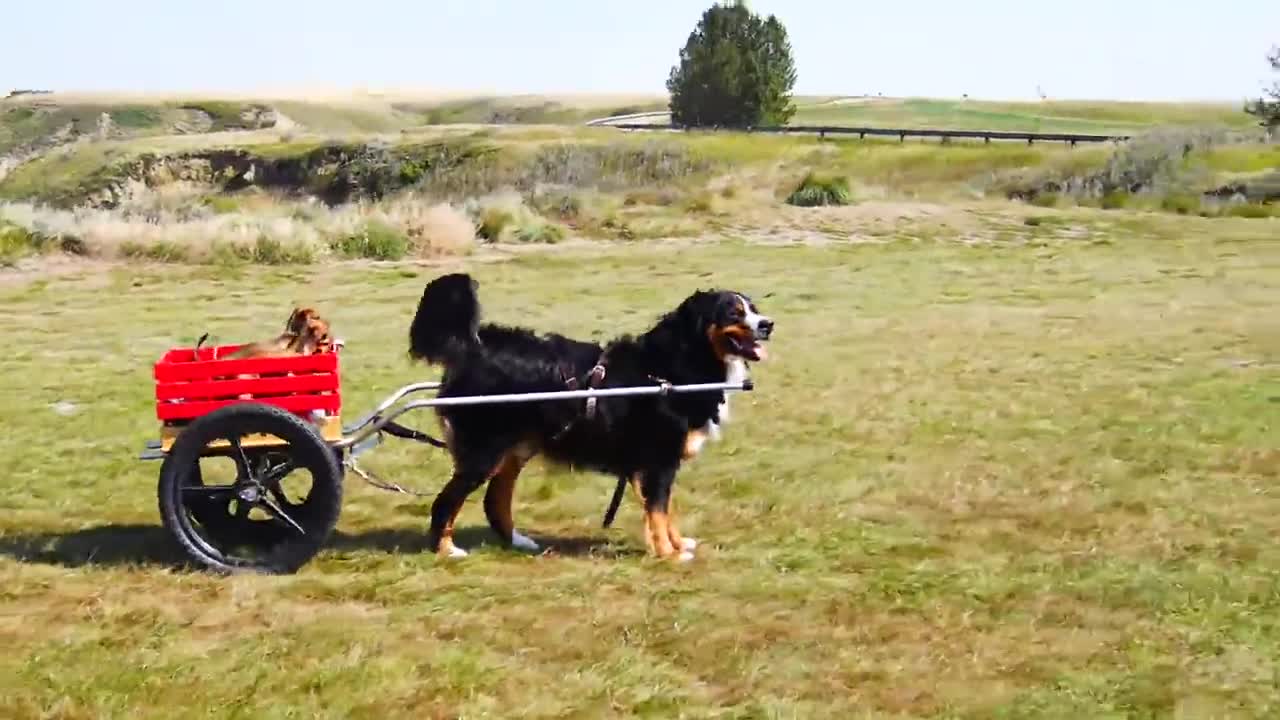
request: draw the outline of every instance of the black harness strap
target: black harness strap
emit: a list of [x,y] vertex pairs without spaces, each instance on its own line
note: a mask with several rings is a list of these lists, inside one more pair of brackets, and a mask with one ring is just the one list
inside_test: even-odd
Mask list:
[[[581,379],[573,375],[571,371],[567,372],[562,368],[561,373],[565,378],[564,382],[567,390],[576,390],[585,382],[587,389],[598,389],[606,376],[605,354],[602,354],[595,365]],[[583,414],[569,421],[552,439],[554,441],[558,440],[568,432],[580,419],[592,419],[596,414],[597,398],[589,396],[586,400]]]
[[446,443],[422,432],[414,429],[408,428],[392,421],[388,421],[382,426],[381,430],[395,437],[412,440],[431,445],[438,448],[448,448]]

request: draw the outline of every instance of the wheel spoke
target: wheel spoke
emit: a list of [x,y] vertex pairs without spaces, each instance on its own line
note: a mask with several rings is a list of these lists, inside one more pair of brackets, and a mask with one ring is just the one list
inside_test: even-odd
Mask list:
[[228,436],[227,439],[234,452],[233,459],[237,466],[237,480],[246,480],[253,477],[251,467],[246,453],[242,445],[241,440],[239,435]]
[[286,524],[302,535],[306,535],[306,530],[292,518],[273,500],[268,496],[264,494],[259,501],[259,505],[267,508],[272,516]]

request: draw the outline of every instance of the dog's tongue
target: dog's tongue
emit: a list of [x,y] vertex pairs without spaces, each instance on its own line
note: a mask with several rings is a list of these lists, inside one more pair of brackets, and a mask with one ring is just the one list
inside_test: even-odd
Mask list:
[[763,344],[757,343],[751,348],[759,361],[763,361],[767,359],[768,353],[767,348]]

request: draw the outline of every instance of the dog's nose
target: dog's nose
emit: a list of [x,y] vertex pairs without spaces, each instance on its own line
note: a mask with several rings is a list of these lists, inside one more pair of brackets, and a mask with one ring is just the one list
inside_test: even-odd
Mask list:
[[761,339],[765,339],[769,338],[774,327],[774,323],[771,319],[763,318],[758,323],[756,333]]

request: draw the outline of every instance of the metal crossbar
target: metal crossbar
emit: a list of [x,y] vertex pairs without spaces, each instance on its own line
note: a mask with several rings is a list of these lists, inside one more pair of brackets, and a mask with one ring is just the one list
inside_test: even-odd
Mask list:
[[434,387],[426,387],[429,383],[421,383],[403,388],[382,404],[369,416],[350,428],[344,435],[344,439],[332,444],[335,449],[342,449],[356,445],[381,430],[388,423],[411,410],[435,407],[540,402],[613,397],[680,394],[686,393],[751,391],[754,387],[751,380],[729,383],[708,383],[677,385],[667,384],[648,386],[485,395],[443,397],[411,401],[384,415],[396,401],[413,392],[426,389],[438,389],[438,384]]

